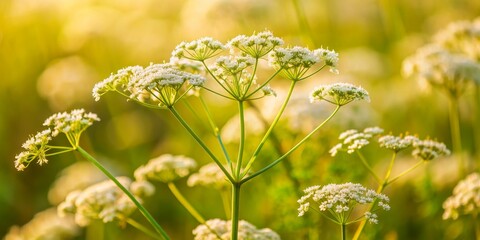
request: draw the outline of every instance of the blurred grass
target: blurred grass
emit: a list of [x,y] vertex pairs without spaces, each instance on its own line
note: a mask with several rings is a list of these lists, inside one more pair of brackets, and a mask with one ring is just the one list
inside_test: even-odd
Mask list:
[[[85,145],[117,173],[131,175],[131,169],[162,153],[183,154],[192,156],[202,163],[208,163],[207,158],[167,112],[151,112],[114,95],[106,96],[101,102],[94,102],[89,92],[94,84],[118,69],[130,65],[144,65],[168,61],[171,51],[179,42],[209,36],[225,41],[239,34],[249,34],[268,29],[291,45],[306,45],[311,48],[323,46],[340,52],[340,76],[329,75],[317,81],[348,81],[361,85],[371,93],[371,105],[363,104],[358,107],[366,109],[350,116],[351,122],[327,125],[322,144],[331,144],[337,133],[352,127],[366,114],[369,122],[361,128],[376,125],[394,133],[409,132],[436,138],[450,146],[447,115],[444,96],[434,92],[427,94],[421,91],[416,83],[399,75],[401,61],[429,39],[433,33],[455,20],[472,19],[480,14],[480,2],[472,0],[452,1],[435,1],[339,0],[335,1],[293,0],[264,1],[246,0],[179,1],[129,0],[113,1],[2,0],[0,4],[0,153],[0,220],[0,236],[4,235],[11,225],[25,223],[38,211],[48,208],[47,192],[60,170],[76,161],[77,156],[69,154],[54,158],[44,167],[32,166],[24,172],[16,172],[13,166],[14,157],[28,136],[40,130],[43,120],[54,112],[81,107],[98,114],[102,121],[89,129],[83,140]],[[410,211],[395,210],[380,217],[382,226],[384,219],[389,219],[372,238],[381,239],[387,233],[400,239],[441,239],[443,231],[429,227],[431,216],[438,216],[438,209],[418,217],[420,210],[410,207],[409,201],[416,197],[423,202],[427,197],[422,198],[406,184],[395,193],[392,189],[393,207]],[[285,172],[279,167],[259,181],[258,185],[246,187],[242,204],[242,216],[259,227],[273,227],[287,239],[292,239],[292,234],[286,226],[296,219],[277,219],[274,206],[264,189],[273,187],[269,181],[275,182]],[[147,205],[174,239],[189,239],[196,224],[163,188],[156,197],[147,201]],[[311,158],[304,164],[324,172],[306,172],[304,186],[311,184],[326,184],[320,179],[331,179],[325,171],[337,171],[347,178],[351,177],[349,167],[338,165],[336,170],[323,166],[332,161],[326,153],[330,146],[324,146],[313,153],[305,154]],[[203,197],[215,197],[214,193],[183,188],[187,196],[201,201],[194,202],[208,218],[222,217],[222,209],[217,209],[219,198],[211,202],[204,202]],[[464,140],[469,148],[473,148],[470,117],[468,109],[462,112]],[[303,10],[310,32],[300,25],[294,6],[296,1]],[[218,118],[225,122],[233,113],[221,105]],[[271,189],[280,199],[285,183],[278,183]],[[289,214],[295,216],[297,205],[280,205]],[[411,219],[416,219],[415,225],[404,226]],[[446,193],[450,191],[452,183],[447,183]],[[464,109],[470,104],[465,101],[461,103]],[[64,63],[61,68],[53,66],[59,62]],[[298,159],[306,158],[297,152]],[[354,111],[347,106],[343,111]],[[193,124],[198,130],[203,126]],[[415,173],[422,176],[422,170]]]

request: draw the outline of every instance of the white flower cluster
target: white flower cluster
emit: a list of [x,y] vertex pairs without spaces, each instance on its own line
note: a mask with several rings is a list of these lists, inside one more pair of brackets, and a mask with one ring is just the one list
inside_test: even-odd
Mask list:
[[[80,190],[74,191],[67,195],[66,200],[58,205],[57,209],[60,216],[65,216],[69,214],[74,214],[75,221],[79,226],[88,226],[92,220],[101,220],[105,223],[115,221],[123,222],[136,208],[135,204],[124,194],[120,188],[110,180],[108,180],[93,185],[81,191]],[[129,188],[131,181],[128,177],[117,177],[117,179],[121,184],[127,188]]]
[[480,64],[477,59],[480,59],[480,18],[471,22],[466,21],[454,22],[438,33],[434,37],[433,42],[417,50],[415,54],[407,58],[403,64],[403,73],[407,76],[414,76],[418,78],[423,82],[427,82],[434,86],[439,86],[446,89],[456,95],[460,94],[465,87],[465,85],[471,81],[480,85]]
[[43,125],[46,126],[50,126],[53,128],[52,135],[54,137],[58,135],[59,133],[63,133],[67,135],[78,135],[95,122],[93,121],[100,121],[97,115],[93,113],[86,113],[84,109],[77,109],[73,110],[69,113],[66,112],[54,114],[45,121]]
[[187,185],[191,187],[197,186],[201,186],[212,187],[219,190],[224,190],[229,188],[230,184],[224,174],[221,170],[216,163],[210,163],[203,166],[199,169],[198,173],[195,173],[190,176],[187,181]]
[[240,50],[242,53],[250,56],[257,59],[262,57],[266,55],[276,47],[284,44],[282,39],[274,36],[270,31],[264,31],[257,34],[250,36],[241,35],[237,36],[228,42],[227,45],[232,51],[236,48]]
[[427,139],[428,140],[417,141],[413,142],[414,151],[413,149],[412,154],[412,155],[416,157],[418,157],[426,161],[432,160],[441,156],[443,156],[450,155],[450,151],[446,146],[444,143],[439,142]]
[[341,142],[330,149],[329,153],[333,156],[337,155],[339,151],[345,151],[350,154],[360,149],[369,144],[374,137],[379,136],[376,140],[381,148],[389,149],[397,153],[412,146],[412,156],[420,158],[426,161],[432,160],[441,156],[449,155],[450,153],[445,144],[440,142],[434,141],[429,139],[423,140],[411,135],[400,136],[386,135],[380,136],[384,130],[378,127],[365,128],[362,133],[355,129],[348,130],[340,134],[339,139]]
[[110,91],[114,91],[136,101],[151,105],[162,107],[169,107],[176,103],[185,93],[180,91],[187,81],[189,85],[185,91],[189,90],[193,87],[199,87],[203,85],[205,81],[204,77],[200,75],[190,73],[176,69],[173,64],[167,64],[152,64],[145,68],[138,66],[125,68],[120,70],[115,74],[113,74],[108,78],[96,84],[93,89],[93,97],[98,101],[103,94]]
[[222,50],[226,48],[221,42],[210,37],[205,37],[200,39],[189,42],[183,42],[176,46],[172,54],[173,59],[177,58],[179,59],[184,58],[199,61],[203,61],[210,58],[215,56]]
[[270,52],[269,57],[269,64],[276,69],[281,69],[281,73],[287,78],[295,81],[302,80],[302,78],[312,66],[321,61],[315,52],[303,47],[297,46],[293,46],[295,47],[283,48],[279,47]]
[[[198,226],[193,230],[194,240],[220,240],[229,240],[231,236],[231,221],[226,221],[218,219],[213,219],[206,221],[206,223]],[[238,240],[280,240],[280,236],[269,228],[257,229],[255,226],[248,222],[240,219],[239,223]]]
[[434,38],[434,41],[443,47],[453,52],[464,54],[472,59],[480,59],[480,17],[472,21],[462,21],[454,22],[450,24],[445,28],[441,31],[436,34]]
[[[241,99],[245,97],[248,93],[252,86],[256,86],[256,78],[246,69],[255,64],[255,59],[249,56],[222,56],[217,59],[214,66],[210,68],[212,72],[216,79],[218,79],[220,85],[227,91],[229,95],[237,99]],[[255,89],[259,88],[257,86]]]
[[73,239],[79,234],[80,230],[78,226],[74,222],[73,218],[63,218],[58,216],[55,208],[51,208],[38,213],[37,213],[32,220],[22,226],[13,226],[5,236],[3,240],[34,240],[47,239],[51,240],[60,239]]
[[[298,209],[299,213],[299,216],[303,216],[314,204],[319,209],[316,209],[329,215],[339,223],[348,223],[348,219],[351,215],[352,212],[357,205],[365,205],[373,203],[376,203],[376,209],[380,208],[387,211],[391,208],[388,204],[389,199],[385,194],[377,193],[374,190],[368,189],[357,183],[345,183],[343,184],[330,184],[323,186],[312,186],[304,190],[305,195],[303,196],[297,201],[300,205]],[[362,215],[372,223],[377,223],[377,215],[370,212],[367,212]]]
[[377,135],[382,134],[384,130],[378,127],[372,127],[370,128],[365,128],[362,133],[355,129],[348,130],[340,134],[339,139],[343,142],[334,146],[329,152],[332,157],[337,155],[340,150],[343,150],[350,154],[362,148],[370,143],[370,139]]
[[460,215],[473,214],[477,214],[480,208],[480,174],[475,172],[469,175],[464,179],[459,182],[455,187],[453,191],[453,195],[446,199],[446,200],[443,204],[444,211],[443,215],[443,219],[457,219]]
[[342,106],[351,102],[355,100],[365,100],[370,101],[368,92],[364,89],[353,85],[348,83],[332,83],[334,84],[323,85],[317,86],[313,91],[310,96],[311,102],[319,101],[323,100],[337,105]]
[[26,151],[23,151],[15,156],[15,168],[19,171],[24,170],[30,163],[36,159],[38,164],[42,165],[48,162],[47,156],[49,156],[48,152],[53,148],[47,144],[60,133],[64,133],[72,145],[72,147],[77,147],[81,133],[87,128],[92,125],[94,121],[100,121],[96,114],[90,113],[86,113],[84,109],[77,109],[68,113],[66,112],[54,114],[45,121],[44,126],[52,127],[37,133],[36,135],[30,137],[22,146]]
[[325,62],[326,65],[330,67],[330,71],[338,74],[338,70],[336,69],[338,61],[339,61],[339,57],[338,53],[333,50],[330,50],[321,48],[319,49],[314,50],[314,53],[318,56],[320,60]]
[[135,170],[134,175],[137,182],[153,180],[168,183],[189,175],[191,171],[197,167],[197,163],[191,158],[180,155],[175,156],[170,154],[165,154],[158,157],[152,159],[145,165],[141,166]]
[[409,135],[403,136],[383,135],[385,136],[381,136],[378,140],[379,145],[380,143],[380,147],[392,150],[395,152],[398,152],[407,148],[411,146],[415,143],[419,141],[420,141],[417,137]]

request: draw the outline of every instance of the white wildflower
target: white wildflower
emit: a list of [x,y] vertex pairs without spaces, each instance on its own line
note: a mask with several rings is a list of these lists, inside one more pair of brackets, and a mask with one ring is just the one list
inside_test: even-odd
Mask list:
[[[334,219],[339,223],[348,224],[352,213],[354,209],[357,205],[364,205],[373,203],[377,203],[373,209],[378,209],[389,210],[389,199],[386,195],[377,193],[373,190],[368,189],[359,184],[349,183],[342,184],[329,184],[322,187],[320,186],[315,186],[305,189],[305,195],[298,200],[300,206],[298,210],[299,212],[299,216],[303,216],[310,208],[315,207],[320,211]],[[371,222],[376,222],[376,215],[367,212],[362,215]]]
[[338,52],[337,54],[334,50],[330,50],[321,48],[319,49],[314,50],[314,54],[316,54],[320,60],[324,61],[327,66],[330,66],[330,71],[338,74],[337,65],[339,59]]
[[365,100],[370,101],[369,95],[367,91],[360,87],[358,87],[348,83],[333,83],[335,84],[323,85],[319,86],[315,88],[311,94],[310,98],[311,102],[320,101],[324,100],[333,104],[337,105],[342,106],[351,102],[355,100]]
[[384,135],[378,139],[378,143],[380,144],[380,147],[393,150],[394,152],[398,152],[409,147],[413,145],[414,142],[419,141],[419,139],[413,136],[409,135],[405,136],[406,137],[389,135]]
[[78,136],[87,128],[92,125],[96,121],[100,121],[97,115],[93,113],[86,113],[84,109],[76,109],[69,112],[57,113],[46,119],[43,125],[48,126],[53,128],[52,136],[56,136],[60,133],[63,133],[67,135]]
[[417,141],[413,142],[414,151],[413,149],[412,154],[412,155],[416,157],[420,158],[426,161],[432,160],[441,156],[443,156],[450,155],[450,151],[446,146],[444,143],[439,142],[426,139],[428,140]]
[[168,183],[189,175],[191,171],[197,167],[197,163],[193,159],[180,155],[175,156],[170,154],[165,154],[155,158],[151,159],[147,164],[141,166],[135,170],[134,174],[136,181],[144,181],[153,180]]
[[14,226],[10,228],[9,232],[5,235],[4,240],[20,240],[43,239],[74,239],[80,233],[80,229],[75,223],[73,219],[68,217],[64,218],[58,216],[55,208],[51,208],[38,213],[29,221],[29,222],[22,226]]
[[459,182],[455,187],[452,194],[443,204],[444,211],[443,215],[443,219],[457,219],[460,215],[477,214],[480,208],[480,174],[475,172],[469,175],[464,179]]
[[[220,240],[229,240],[231,236],[231,221],[226,221],[218,219],[209,219],[205,223],[198,226],[192,231],[194,236],[194,240]],[[280,236],[276,233],[270,229],[266,228],[261,229],[257,229],[255,226],[248,222],[241,219],[238,224],[238,239],[241,240],[280,240]]]
[[266,55],[276,47],[284,44],[281,38],[276,37],[269,31],[265,31],[251,36],[240,35],[234,38],[227,43],[227,45],[231,50],[235,49],[239,49],[242,53],[258,59]]
[[221,190],[229,189],[231,184],[227,181],[227,179],[224,174],[221,170],[216,163],[210,163],[203,166],[199,169],[198,173],[195,173],[190,176],[187,181],[187,185],[191,187],[196,186],[203,186],[212,187],[216,189]]
[[[76,191],[72,192],[67,196],[65,201],[60,204],[57,209],[60,216],[64,216],[70,214],[74,214],[76,223],[81,226],[85,226],[89,225],[91,221],[99,219],[106,223],[114,221],[119,221],[120,223],[132,213],[136,210],[136,206],[122,191],[117,185],[110,180],[108,180],[93,185],[81,191]],[[128,177],[117,177],[117,179],[121,184],[127,188],[129,188],[131,181]]]
[[200,39],[189,42],[183,42],[176,46],[172,54],[172,58],[176,58],[180,59],[184,58],[192,60],[201,61],[211,58],[218,54],[222,50],[226,48],[221,42],[209,37],[205,37]]

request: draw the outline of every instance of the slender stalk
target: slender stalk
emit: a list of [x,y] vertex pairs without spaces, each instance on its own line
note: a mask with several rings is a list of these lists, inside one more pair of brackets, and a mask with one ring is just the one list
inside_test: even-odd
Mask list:
[[337,113],[341,106],[342,105],[337,105],[337,106],[330,116],[326,119],[318,126],[307,135],[299,142],[287,152],[276,160],[260,170],[242,179],[240,183],[244,183],[250,180],[266,171],[274,166],[280,162],[288,156],[306,141],[326,123]]
[[201,215],[189,202],[181,193],[173,182],[169,182],[167,185],[170,190],[175,197],[185,208],[199,223],[204,224],[205,222],[204,218]]
[[341,238],[342,240],[346,240],[346,226],[343,222],[341,225]]
[[232,201],[231,218],[232,216],[231,223],[231,240],[238,240],[238,232],[239,214],[240,194],[241,183],[232,183]]
[[[389,182],[389,178],[392,170],[393,169],[393,165],[397,154],[394,152],[390,161],[390,163],[385,175],[383,182],[378,187],[376,192],[378,193],[382,193],[386,186],[393,181]],[[366,224],[367,219],[363,219],[358,226],[356,231],[352,240],[358,240]],[[368,210],[368,211],[372,211],[373,208],[376,203],[376,199],[374,202],[372,202]],[[397,178],[393,179],[396,180]]]
[[243,101],[239,101],[238,104],[239,111],[240,131],[240,140],[237,160],[236,171],[234,175],[237,180],[239,180],[240,172],[241,172],[243,155],[245,142],[245,124],[244,109],[244,105]]
[[206,145],[193,130],[185,121],[176,110],[172,105],[169,109],[176,118],[181,124],[191,135],[197,142],[214,161],[222,171],[229,180],[230,182],[234,182],[234,180],[231,175],[225,168],[223,165],[218,159],[211,151]]
[[163,238],[159,238],[159,237],[156,233],[151,231],[147,228],[141,224],[130,218],[127,218],[126,221],[129,224],[133,227],[141,231],[150,237],[154,239],[160,240]]
[[404,171],[398,175],[387,182],[387,186],[388,185],[392,183],[401,177],[412,171],[423,164],[425,161],[422,160],[422,161],[417,162],[415,165]]
[[257,147],[249,161],[246,166],[244,172],[243,170],[242,176],[240,179],[247,174],[252,165],[256,159],[261,150],[272,132],[274,127],[275,127],[284,111],[288,103],[293,91],[294,87],[296,83],[295,81],[292,81],[288,92],[284,102],[281,107],[275,118],[267,131]]
[[124,192],[129,198],[135,204],[139,210],[149,222],[162,237],[163,239],[168,240],[170,239],[166,232],[163,229],[155,220],[152,216],[135,197],[132,193],[121,184],[103,165],[87,152],[79,146],[75,149],[85,158],[100,170]]
[[453,148],[453,152],[457,154],[458,163],[458,167],[460,178],[464,176],[466,170],[466,166],[464,160],[462,152],[461,133],[460,127],[458,107],[458,99],[455,95],[451,94],[449,96],[449,115],[451,135]]

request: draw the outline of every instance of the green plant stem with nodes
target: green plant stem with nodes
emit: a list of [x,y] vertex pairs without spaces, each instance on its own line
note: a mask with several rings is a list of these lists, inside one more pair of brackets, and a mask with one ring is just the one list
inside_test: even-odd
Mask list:
[[462,149],[461,134],[459,116],[458,101],[458,97],[454,94],[449,94],[449,115],[451,135],[453,148],[453,152],[457,154],[458,164],[458,168],[460,176],[463,177],[466,172],[466,164],[463,156]]
[[168,187],[177,200],[182,204],[185,208],[199,223],[204,224],[205,222],[204,218],[201,215],[189,202],[181,193],[173,182],[169,182],[168,184],[167,182]]
[[342,105],[337,105],[336,107],[329,117],[326,119],[318,126],[307,135],[301,140],[293,147],[287,152],[276,160],[260,170],[242,179],[240,183],[244,183],[256,177],[279,163],[283,160],[299,147],[315,133],[325,124],[337,113],[341,106]]
[[341,238],[342,240],[346,240],[346,225],[347,224],[343,223],[341,225]]
[[154,239],[160,240],[164,238],[160,238],[155,232],[153,232],[136,221],[130,218],[127,218],[126,221],[128,224],[137,229],[141,231],[147,235]]
[[163,229],[156,221],[153,217],[143,206],[135,197],[132,193],[121,184],[107,169],[91,155],[79,146],[78,145],[75,149],[85,158],[101,171],[123,191],[136,206],[139,210],[149,222],[162,237],[163,239],[168,240],[170,239],[166,232]]
[[240,126],[240,142],[238,152],[237,163],[235,171],[234,177],[238,182],[240,179],[240,175],[242,167],[242,162],[244,150],[245,140],[245,127],[244,106],[244,102],[242,101],[238,101],[239,116]]

